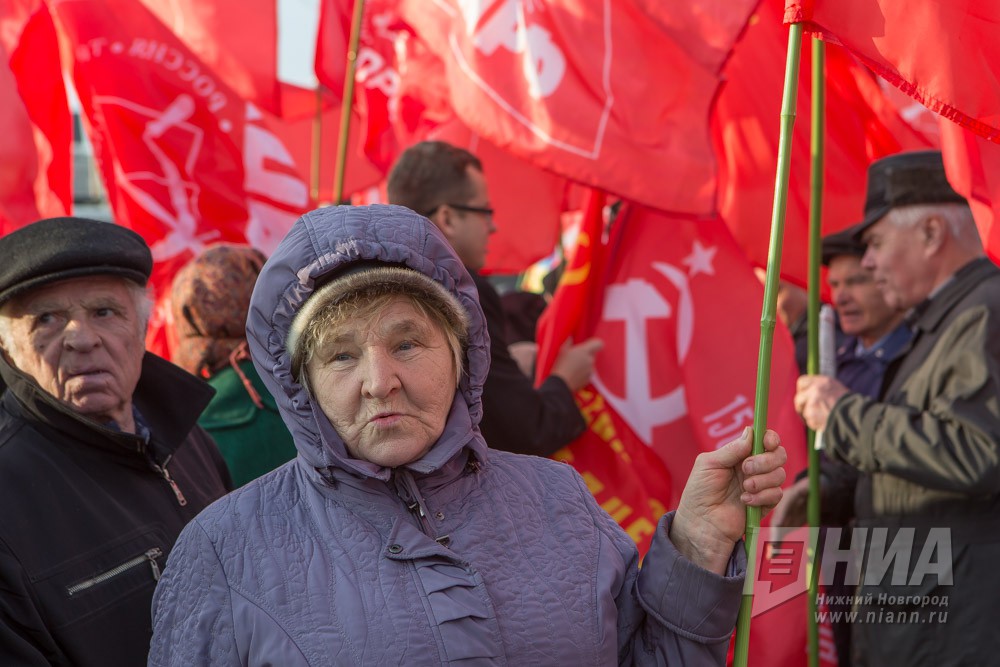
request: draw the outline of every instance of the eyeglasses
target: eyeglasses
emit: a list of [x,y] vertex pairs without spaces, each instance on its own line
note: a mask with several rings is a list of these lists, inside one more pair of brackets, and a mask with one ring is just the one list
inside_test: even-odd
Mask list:
[[467,212],[479,213],[493,218],[495,212],[493,208],[472,206],[458,204],[446,203],[439,205],[425,215],[425,217],[429,217],[433,215],[443,206],[448,206],[456,210]]

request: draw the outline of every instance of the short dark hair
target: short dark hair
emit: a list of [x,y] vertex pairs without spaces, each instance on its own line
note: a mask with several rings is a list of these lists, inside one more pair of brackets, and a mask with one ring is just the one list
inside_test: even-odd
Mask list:
[[388,177],[387,190],[389,203],[404,206],[422,215],[428,216],[444,203],[465,203],[475,194],[467,174],[468,167],[483,171],[481,161],[469,151],[441,141],[424,141],[414,145],[403,152],[393,167]]

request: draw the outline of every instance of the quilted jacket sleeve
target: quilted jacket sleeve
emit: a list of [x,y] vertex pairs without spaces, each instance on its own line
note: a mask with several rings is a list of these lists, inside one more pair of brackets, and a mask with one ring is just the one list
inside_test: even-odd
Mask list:
[[183,530],[170,554],[167,566],[154,594],[152,609],[153,617],[153,634],[148,664],[154,666],[189,667],[235,665],[241,664],[234,636],[231,595],[222,566],[214,546],[196,518]]
[[728,648],[739,610],[746,566],[746,561],[742,542],[736,545],[725,576],[720,576],[696,566],[681,555],[670,541],[668,533],[673,511],[661,519],[641,569],[638,568],[638,552],[632,541],[595,502],[596,514],[616,552],[614,558],[604,557],[600,567],[605,568],[610,560],[624,563],[625,573],[615,594],[617,614],[618,660],[620,665],[679,665],[692,666],[725,665]]

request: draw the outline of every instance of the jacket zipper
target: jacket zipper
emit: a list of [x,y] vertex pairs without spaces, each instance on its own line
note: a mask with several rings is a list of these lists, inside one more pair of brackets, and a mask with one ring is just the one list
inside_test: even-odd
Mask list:
[[144,553],[121,564],[105,572],[68,587],[66,592],[71,596],[112,579],[137,566],[141,565],[144,561],[149,561],[154,581],[160,580],[161,571],[155,559],[162,557],[162,550],[158,548],[151,548]]
[[188,502],[177,484],[172,478],[169,473],[166,466],[169,462],[170,458],[169,456],[162,466],[158,465],[154,462],[150,462],[154,470],[160,474],[170,486],[175,496],[177,501],[180,506],[186,506]]

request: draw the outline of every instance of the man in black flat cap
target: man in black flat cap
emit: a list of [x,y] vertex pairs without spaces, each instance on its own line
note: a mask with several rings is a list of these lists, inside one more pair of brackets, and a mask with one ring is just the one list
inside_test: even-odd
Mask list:
[[202,509],[232,488],[229,474],[211,438],[195,424],[213,392],[203,382],[144,350],[144,337],[151,306],[145,288],[152,266],[151,252],[141,237],[124,227],[77,218],[57,218],[37,222],[0,239],[0,374],[7,386],[0,402],[0,665],[145,665],[151,631],[150,598],[179,530]]
[[865,220],[853,230],[866,247],[861,266],[870,269],[888,305],[904,313],[914,336],[904,355],[890,363],[876,398],[852,391],[836,380],[819,376],[800,377],[794,404],[811,428],[824,430],[824,449],[832,458],[849,463],[861,472],[855,498],[856,523],[855,546],[865,550],[852,643],[852,665],[994,665],[1000,652],[1000,636],[992,627],[993,591],[1000,590],[1000,447],[1000,271],[985,255],[968,203],[948,185],[939,151],[896,154],[875,162],[869,167]]

